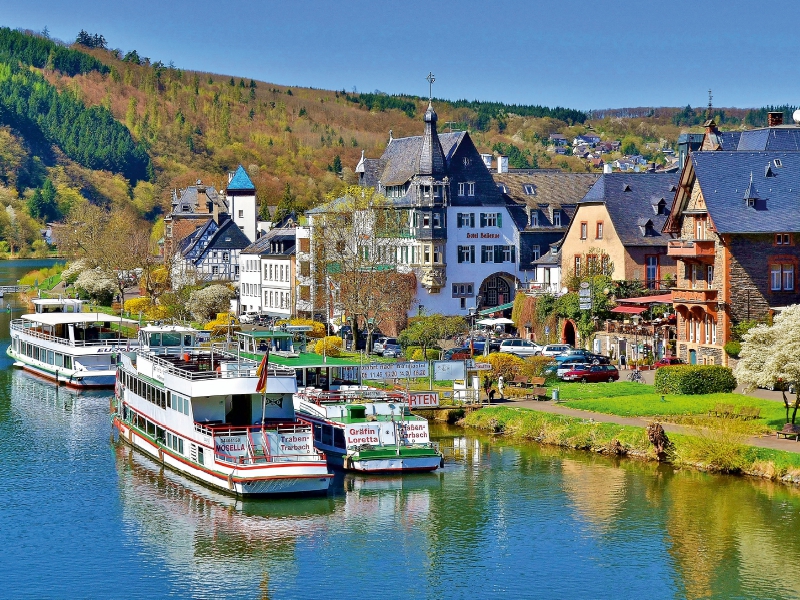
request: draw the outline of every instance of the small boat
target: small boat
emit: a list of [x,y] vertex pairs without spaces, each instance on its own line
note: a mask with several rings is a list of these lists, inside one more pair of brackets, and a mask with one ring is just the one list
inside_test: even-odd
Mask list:
[[136,321],[97,312],[83,312],[83,303],[80,299],[33,299],[34,313],[12,320],[10,326],[11,344],[7,349],[7,355],[14,360],[14,364],[41,376],[75,388],[114,388],[118,352],[136,346],[136,340],[125,337],[124,330],[127,326],[136,325]]
[[[294,370],[270,363],[260,363],[227,350],[226,345],[198,347],[196,330],[187,327],[165,326],[147,326],[140,329],[139,346],[135,352],[120,354],[113,421],[122,440],[168,467],[203,484],[235,496],[326,493],[331,480],[324,454],[314,448],[311,425],[295,415],[292,397],[297,388]],[[265,393],[256,393],[261,368],[266,369]]]
[[300,389],[294,396],[295,409],[300,417],[313,423],[315,448],[325,453],[331,466],[351,471],[370,473],[387,473],[432,471],[443,465],[443,456],[430,440],[427,420],[410,412],[407,392],[393,392],[371,389],[364,386],[343,386],[335,391],[324,391],[313,388]]

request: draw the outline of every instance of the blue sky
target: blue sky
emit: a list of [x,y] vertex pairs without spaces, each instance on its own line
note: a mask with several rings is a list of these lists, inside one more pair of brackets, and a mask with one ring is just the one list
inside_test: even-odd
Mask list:
[[179,67],[255,78],[279,84],[394,93],[427,94],[426,74],[432,70],[437,78],[433,95],[449,99],[466,98],[586,109],[615,107],[706,105],[708,88],[713,90],[715,106],[749,107],[783,103],[800,104],[800,79],[796,75],[800,46],[794,15],[800,7],[785,0],[772,0],[769,4],[736,0],[596,3],[589,0],[445,1],[317,0],[227,0],[223,2],[172,0],[121,2],[110,0],[0,0],[0,25],[50,31],[54,37],[72,41],[80,29],[104,34],[112,48],[133,49],[154,60],[173,61]]

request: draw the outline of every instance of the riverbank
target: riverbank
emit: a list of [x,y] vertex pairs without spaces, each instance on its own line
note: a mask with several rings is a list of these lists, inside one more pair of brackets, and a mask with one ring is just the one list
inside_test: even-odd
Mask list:
[[[603,422],[595,420],[588,411],[585,418],[555,414],[532,408],[492,406],[467,414],[461,423],[467,427],[517,439],[610,455],[623,456],[657,462],[658,458],[644,427],[613,422],[607,417]],[[736,474],[763,478],[788,484],[800,484],[800,453],[750,445],[745,443],[746,435],[738,422],[728,420],[715,428],[676,426],[666,427],[672,447],[667,451],[667,462],[678,468],[689,467],[710,472]]]

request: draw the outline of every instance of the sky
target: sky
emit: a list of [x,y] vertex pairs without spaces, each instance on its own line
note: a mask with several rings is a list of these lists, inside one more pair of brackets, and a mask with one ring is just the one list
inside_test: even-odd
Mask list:
[[222,2],[190,0],[0,0],[0,25],[40,31],[47,27],[52,37],[72,42],[80,29],[104,35],[110,46],[192,70],[207,71],[294,86],[427,95],[426,74],[435,73],[434,96],[449,99],[474,99],[586,109],[656,106],[705,106],[712,88],[715,107],[745,107],[800,103],[800,65],[800,41],[794,16],[800,6],[787,0],[772,0],[768,3],[736,0],[647,2],[593,2],[589,0],[386,1],[382,0],[226,0]]

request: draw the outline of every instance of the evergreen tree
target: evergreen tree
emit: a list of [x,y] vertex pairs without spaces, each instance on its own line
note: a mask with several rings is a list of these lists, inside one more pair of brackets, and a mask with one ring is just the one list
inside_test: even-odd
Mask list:
[[229,86],[231,87],[235,87],[235,81],[233,77],[231,77],[229,82]]
[[251,79],[249,85],[249,86],[251,89],[255,89],[257,87],[255,81]]
[[289,183],[287,183],[284,190],[283,195],[276,208],[272,221],[276,223],[281,221],[293,213],[297,213],[296,198],[292,191]]
[[61,215],[56,199],[56,191],[52,182],[48,177],[45,181],[41,189],[36,190],[27,203],[28,212],[33,218],[42,220],[46,222],[59,219]]
[[336,174],[341,174],[342,170],[342,164],[340,156],[337,154],[334,158],[332,167],[332,171]]

